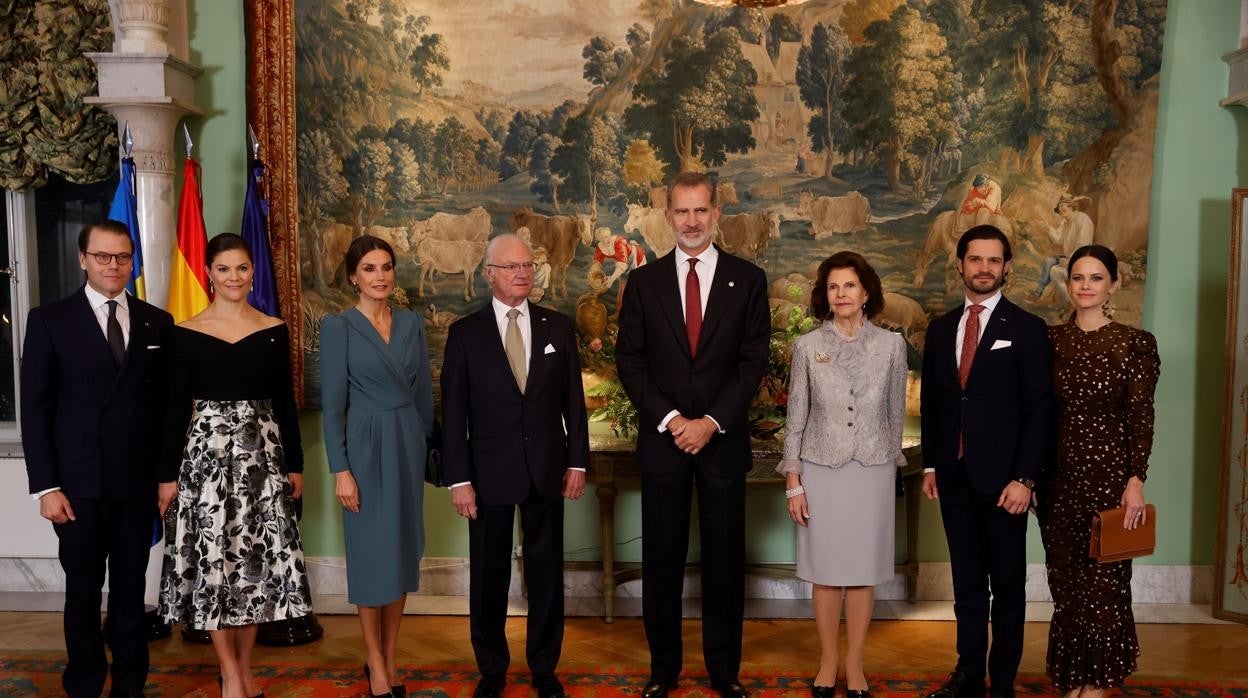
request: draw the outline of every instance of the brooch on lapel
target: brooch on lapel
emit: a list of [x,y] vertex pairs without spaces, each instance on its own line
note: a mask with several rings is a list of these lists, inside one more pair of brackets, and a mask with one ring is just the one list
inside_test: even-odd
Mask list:
[[816,352],[814,356],[816,363],[829,363],[831,360],[831,355],[820,352]]
[[734,287],[735,286],[735,282],[731,281],[729,281],[727,285],[730,287]]

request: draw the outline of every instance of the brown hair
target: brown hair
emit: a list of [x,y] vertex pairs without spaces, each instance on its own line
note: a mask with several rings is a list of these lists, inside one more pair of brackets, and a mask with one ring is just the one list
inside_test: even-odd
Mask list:
[[700,186],[705,186],[710,191],[710,202],[712,207],[717,206],[717,181],[705,172],[679,172],[669,180],[666,193],[667,199],[667,208],[671,208],[673,190],[679,187],[686,188]]
[[881,281],[877,273],[862,255],[851,251],[840,251],[825,259],[818,268],[817,276],[811,291],[810,309],[812,317],[823,320],[830,317],[831,309],[827,297],[827,282],[830,272],[834,269],[851,269],[855,272],[868,295],[863,314],[869,319],[876,317],[884,308],[884,301]]
[[87,254],[91,232],[97,230],[103,233],[116,235],[125,237],[130,243],[132,253],[133,251],[133,243],[128,226],[124,223],[106,218],[105,220],[97,221],[87,225],[80,231],[78,238],[78,248],[81,253]]

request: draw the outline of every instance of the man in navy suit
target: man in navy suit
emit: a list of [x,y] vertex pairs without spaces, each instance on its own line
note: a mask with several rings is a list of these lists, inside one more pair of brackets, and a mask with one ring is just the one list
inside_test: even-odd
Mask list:
[[741,651],[744,598],[745,475],[753,464],[747,414],[767,366],[770,332],[766,277],[763,270],[710,244],[720,212],[714,182],[701,173],[681,173],[669,183],[666,216],[678,243],[672,252],[631,272],[620,309],[616,357],[619,379],[638,412],[637,463],[642,476],[643,583],[643,616],[651,657],[651,676],[643,691],[644,698],[662,698],[676,685],[682,664],[682,593],[693,492],[696,486],[701,535],[703,653],[712,688],[724,696],[740,698],[747,694],[738,680]]
[[[1001,290],[1010,271],[1012,254],[1009,239],[996,227],[981,224],[966,231],[958,241],[956,266],[965,284],[965,303],[931,322],[926,338],[922,372],[921,411],[925,495],[939,501],[950,554],[955,600],[958,664],[942,687],[928,698],[984,697],[986,664],[993,698],[1014,696],[1013,684],[1022,654],[1025,604],[1027,510],[1032,503],[1035,483],[1047,458],[1051,440],[1051,348],[1044,321],[1004,299]],[[992,641],[989,652],[988,624],[991,617]]]
[[527,659],[538,698],[561,698],[565,692],[555,673],[561,651],[564,623],[563,553],[563,498],[578,499],[584,492],[589,453],[586,412],[573,322],[565,315],[528,302],[534,275],[533,253],[527,242],[512,234],[493,237],[485,252],[485,272],[493,297],[480,311],[454,322],[449,331],[441,379],[444,477],[452,486],[452,503],[457,513],[469,519],[471,639],[481,678],[474,691],[474,698],[498,698],[504,687],[509,655],[505,630],[515,510],[519,507],[524,550],[523,572],[528,595]]
[[[78,237],[80,267],[86,272],[87,284],[70,296],[29,311],[21,367],[21,432],[30,490],[39,503],[41,515],[52,522],[59,541],[58,555],[65,574],[64,630],[68,659],[63,676],[64,691],[72,698],[101,695],[109,669],[104,648],[105,635],[113,658],[110,696],[141,696],[148,672],[148,652],[142,624],[145,577],[157,500],[156,451],[166,372],[164,346],[173,321],[169,314],[125,293],[133,266],[132,243],[127,226],[113,220],[87,226]],[[100,607],[106,568],[109,581],[106,633],[101,632]]]

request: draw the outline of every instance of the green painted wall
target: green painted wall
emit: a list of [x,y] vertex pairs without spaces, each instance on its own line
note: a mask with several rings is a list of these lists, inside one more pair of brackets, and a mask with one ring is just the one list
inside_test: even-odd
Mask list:
[[[1170,2],[1163,64],[1152,203],[1145,327],[1157,335],[1164,368],[1157,394],[1157,436],[1146,494],[1159,508],[1159,543],[1151,564],[1213,564],[1220,436],[1230,188],[1245,180],[1238,144],[1241,134],[1248,135],[1248,111],[1217,106],[1227,89],[1227,71],[1219,56],[1237,46],[1238,0]],[[189,121],[204,170],[205,219],[210,234],[237,229],[242,206],[245,117],[242,4],[189,0],[191,60],[205,68],[197,94],[206,115]],[[319,414],[309,413],[301,419],[309,473],[303,535],[309,556],[342,555],[341,525],[325,463]],[[778,487],[752,487],[748,496],[749,556],[756,561],[792,561],[795,545]],[[466,525],[452,513],[447,492],[426,489],[427,556],[466,556]],[[592,490],[581,501],[568,504],[565,545],[569,559],[599,559],[597,505]],[[637,490],[622,488],[617,504],[615,541],[618,560],[639,560],[640,510]],[[927,502],[922,510],[920,560],[947,560],[938,510]],[[1028,558],[1038,562],[1044,557],[1033,525]]]

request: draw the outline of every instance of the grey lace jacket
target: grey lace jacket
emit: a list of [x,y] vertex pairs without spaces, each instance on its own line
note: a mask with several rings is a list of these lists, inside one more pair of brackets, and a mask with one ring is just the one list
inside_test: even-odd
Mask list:
[[829,320],[819,328],[797,339],[793,346],[783,459],[776,468],[779,473],[802,472],[802,460],[838,468],[851,460],[866,465],[894,464],[899,467],[905,465],[902,446],[907,368],[905,343],[902,337],[864,320],[863,325],[852,338],[846,336]]

